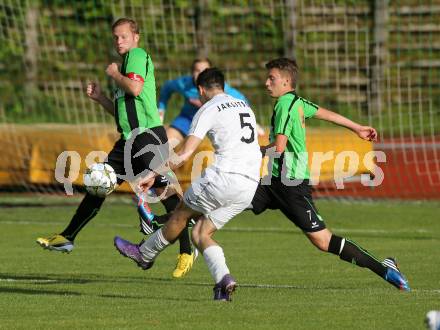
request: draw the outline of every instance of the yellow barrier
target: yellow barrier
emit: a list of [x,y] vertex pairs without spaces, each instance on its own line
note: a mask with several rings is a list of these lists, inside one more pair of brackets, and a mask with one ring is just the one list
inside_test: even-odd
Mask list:
[[[73,184],[82,185],[82,174],[86,167],[86,156],[92,151],[103,151],[108,153],[119,136],[113,126],[100,124],[76,125],[47,124],[29,125],[2,124],[0,128],[0,138],[3,158],[0,164],[0,185],[52,184],[56,184],[55,175],[55,169],[58,156],[65,151],[77,152],[81,158],[79,171],[80,175],[73,179]],[[340,128],[323,129],[317,128],[307,128],[307,143],[309,154],[309,165],[313,161],[313,153],[319,152],[324,153],[333,152],[333,158],[323,162],[320,168],[320,174],[316,171],[312,170],[311,174],[313,179],[318,179],[318,174],[321,182],[333,179],[335,175],[335,163],[336,155],[347,150],[354,151],[361,160],[355,174],[368,173],[371,167],[361,162],[366,153],[373,150],[372,144],[361,140],[351,132]],[[176,172],[180,182],[185,189],[194,177],[198,176],[201,170],[212,161],[212,146],[206,138],[197,151],[194,158],[188,162]],[[259,142],[264,146],[268,141],[267,135],[259,138]],[[130,187],[126,183],[118,189],[122,191],[131,191]],[[342,168],[336,169],[336,172],[347,169],[348,163],[342,162]],[[262,166],[262,174],[266,173],[267,158]],[[66,176],[73,165],[71,163],[66,170]]]

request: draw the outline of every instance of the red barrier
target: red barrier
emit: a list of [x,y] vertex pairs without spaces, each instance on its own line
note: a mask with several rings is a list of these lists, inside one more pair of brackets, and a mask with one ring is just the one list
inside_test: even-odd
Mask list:
[[339,191],[333,182],[324,182],[315,187],[315,197],[342,197],[365,198],[389,198],[412,199],[440,199],[440,136],[434,137],[405,138],[401,139],[386,139],[375,145],[375,150],[382,151],[386,154],[386,163],[380,163],[376,164],[384,171],[384,179],[381,185],[374,187],[365,187],[359,182],[349,182],[345,183],[345,189]]

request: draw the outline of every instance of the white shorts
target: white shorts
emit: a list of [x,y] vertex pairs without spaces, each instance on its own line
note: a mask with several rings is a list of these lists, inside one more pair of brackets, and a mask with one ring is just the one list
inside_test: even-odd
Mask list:
[[205,215],[212,221],[217,229],[222,228],[228,221],[248,207],[251,203],[258,185],[258,182],[240,174],[222,172],[214,168],[208,167],[199,179],[194,181],[184,195],[183,200],[188,207]]

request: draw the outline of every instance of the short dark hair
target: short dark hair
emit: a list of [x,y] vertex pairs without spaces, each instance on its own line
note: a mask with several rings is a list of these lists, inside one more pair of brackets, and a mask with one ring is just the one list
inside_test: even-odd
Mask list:
[[196,83],[197,86],[205,87],[206,89],[221,88],[223,91],[224,89],[225,80],[224,75],[218,68],[213,67],[215,68],[208,68],[201,72],[198,77]]
[[136,34],[140,34],[139,29],[137,22],[132,19],[128,18],[119,18],[119,19],[115,21],[112,25],[112,32],[118,26],[125,24],[129,24],[131,31]]
[[195,65],[198,63],[204,62],[208,63],[209,67],[213,66],[212,65],[211,61],[207,58],[206,57],[204,58],[198,58],[194,59],[194,60],[191,65],[191,71],[194,71]]
[[299,68],[295,59],[283,58],[278,58],[268,62],[265,66],[267,70],[269,70],[275,68],[286,73],[290,76],[292,84],[292,87],[295,88],[297,83],[299,72]]

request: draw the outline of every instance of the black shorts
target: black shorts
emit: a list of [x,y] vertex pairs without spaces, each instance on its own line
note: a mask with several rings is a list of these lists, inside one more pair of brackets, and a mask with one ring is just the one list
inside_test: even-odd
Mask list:
[[319,214],[313,202],[311,194],[311,187],[309,184],[309,180],[305,180],[297,186],[287,186],[282,183],[280,178],[272,177],[270,185],[264,185],[260,182],[253,199],[252,204],[252,209],[255,214],[259,214],[268,209],[278,209],[282,211],[284,215],[304,232],[316,232],[326,228],[325,224],[322,218]]
[[[169,147],[167,143],[167,137],[166,132],[163,126],[157,126],[146,131],[140,134],[133,140],[129,140],[119,139],[115,144],[113,148],[108,155],[107,159],[105,162],[112,166],[118,176],[118,184],[133,179],[132,175],[136,176],[146,170],[154,170],[165,163],[168,159],[169,153]],[[129,162],[125,163],[124,160],[124,152],[125,146],[129,147],[131,142],[132,143],[130,152]],[[148,152],[145,152],[135,158],[134,156],[145,147],[148,147]],[[127,176],[124,180],[121,176]]]

